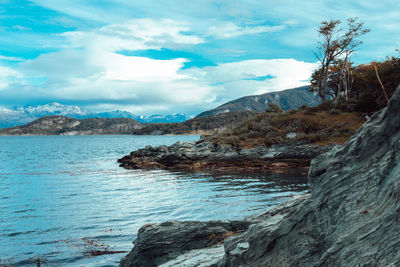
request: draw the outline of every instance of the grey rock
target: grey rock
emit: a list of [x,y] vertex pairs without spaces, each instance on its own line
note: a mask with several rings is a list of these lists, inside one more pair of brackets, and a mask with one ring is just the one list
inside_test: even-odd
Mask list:
[[201,249],[191,250],[188,252],[183,254],[172,260],[160,265],[160,267],[190,266],[205,267],[212,267],[216,266],[220,260],[224,255],[224,249],[223,245],[222,245]]
[[[226,235],[241,233],[247,229],[250,224],[248,221],[241,221],[223,222],[219,221],[203,222],[195,222],[189,221],[185,222],[173,221],[163,223],[147,225],[140,228],[137,239],[134,242],[134,248],[125,258],[121,260],[120,266],[157,266],[165,263],[189,251],[212,247],[219,244],[221,245]],[[212,249],[209,254],[216,254],[222,257],[221,249],[217,250]],[[202,262],[203,257],[198,257],[197,262]],[[187,256],[186,256],[176,260],[183,261]],[[195,251],[190,255],[194,256]]]
[[[146,146],[145,148],[134,151],[129,155],[118,160],[121,167],[132,169],[146,169],[150,168],[173,169],[232,169],[275,169],[284,168],[289,169],[295,167],[307,167],[312,158],[332,148],[332,145],[325,145],[305,144],[301,142],[294,142],[282,145],[274,145],[270,147],[260,146],[253,148],[242,148],[229,145],[214,144],[207,141],[201,140],[197,142],[178,142],[170,146],[162,146],[158,147]],[[286,163],[279,168],[278,162]]]
[[[170,266],[174,263],[178,266],[239,266],[400,266],[399,238],[400,232],[400,86],[386,108],[374,115],[359,129],[355,135],[342,146],[336,146],[313,160],[309,172],[310,194],[295,197],[290,201],[262,213],[248,217],[240,223],[248,226],[244,233],[227,237],[224,242],[224,255],[220,255],[221,248],[203,240],[199,246],[187,246],[188,240],[170,234],[164,235],[157,235],[162,226],[158,224],[149,236],[140,234],[129,259],[131,263],[141,259],[147,255],[138,244],[151,244],[147,247],[152,247],[163,251],[163,263]],[[198,229],[208,234],[207,229],[213,226],[213,222],[204,222]],[[153,266],[159,263],[157,257],[147,257],[146,266]],[[212,261],[208,265],[203,261],[210,253]],[[193,227],[182,225],[188,231],[192,231]],[[138,265],[123,265],[127,260],[121,262],[121,266],[140,266]],[[169,253],[174,254],[174,259],[168,258]],[[190,260],[190,254],[195,258],[199,260]]]
[[[251,225],[244,234],[225,242],[225,255],[218,266],[400,266],[399,238],[400,230],[400,146],[400,91],[399,87],[387,107],[368,120],[348,142],[342,146],[337,146],[313,160],[310,168],[309,179],[312,192],[296,209],[279,218],[266,214],[262,222]],[[238,246],[245,242],[249,243],[249,248],[238,253]]]

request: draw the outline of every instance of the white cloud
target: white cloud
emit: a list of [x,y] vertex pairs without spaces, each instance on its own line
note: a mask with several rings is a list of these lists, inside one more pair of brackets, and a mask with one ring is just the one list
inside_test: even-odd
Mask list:
[[30,28],[22,26],[23,25],[14,25],[12,28],[19,31],[32,30]]
[[11,57],[0,55],[0,60],[13,61],[22,61],[25,59],[18,57]]
[[22,74],[16,70],[13,69],[13,68],[2,66],[0,66],[0,90],[7,88],[9,84],[16,81],[16,79],[20,79],[22,76]]
[[211,26],[208,31],[209,35],[222,39],[231,38],[243,35],[257,34],[270,32],[274,32],[283,30],[286,27],[282,25],[272,26],[265,25],[257,26],[246,26],[242,27],[238,26],[231,22],[227,22],[216,26]]
[[187,23],[166,19],[161,20],[143,19],[133,19],[125,23],[108,25],[92,31],[81,31],[67,32],[59,35],[66,38],[68,42],[67,47],[79,48],[82,47],[99,50],[104,50],[113,52],[120,50],[141,50],[150,49],[173,48],[181,46],[201,44],[205,41],[196,35],[184,34],[191,29]]
[[[274,59],[270,60],[250,60],[228,63],[220,64],[216,66],[201,68],[194,68],[184,71],[185,75],[190,75],[208,84],[218,87],[221,95],[226,98],[231,97],[231,99],[248,94],[257,94],[291,88],[308,84],[308,80],[312,72],[316,67],[317,63],[309,63],[292,59]],[[259,80],[257,77],[265,77],[269,75],[269,78]]]
[[79,101],[111,103],[125,103],[129,102],[138,106],[158,104],[162,109],[172,105],[198,105],[209,100],[210,88],[199,83],[191,77],[179,72],[187,60],[182,58],[167,60],[160,60],[121,54],[117,51],[126,50],[156,49],[201,43],[202,39],[196,36],[184,34],[189,28],[185,23],[168,20],[157,20],[142,19],[138,20],[131,20],[126,23],[110,25],[91,31],[68,32],[61,35],[67,40],[67,44],[60,51],[44,54],[34,59],[20,63],[19,68],[27,77],[46,78],[44,84],[37,88],[30,86],[31,97],[35,98],[34,91],[41,97],[57,100]]
[[[38,94],[42,97],[60,101],[64,100],[73,101],[85,101],[98,109],[108,107],[117,107],[137,113],[148,113],[183,111],[188,112],[197,112],[214,107],[225,102],[245,95],[256,94],[286,89],[308,84],[307,80],[317,64],[298,61],[291,59],[259,60],[250,60],[221,64],[212,67],[181,69],[184,59],[164,60],[157,60],[139,57],[133,57],[107,52],[103,55],[91,54],[86,54],[86,57],[79,57],[79,53],[74,56],[70,50],[41,56],[35,60],[25,63],[23,72],[32,74],[33,69],[48,76],[48,80],[42,89],[30,90],[31,94]],[[263,80],[257,79],[268,75],[270,78]],[[50,62],[63,62],[59,66]],[[64,61],[67,57],[70,61]]]
[[[21,95],[26,99],[48,99],[52,101],[84,103],[97,109],[112,107],[128,110],[132,112],[145,114],[163,112],[200,112],[222,103],[245,95],[285,89],[306,84],[315,64],[289,59],[261,60],[247,60],[220,64],[212,67],[181,69],[188,59],[181,58],[163,60],[120,54],[121,50],[139,50],[168,48],[173,50],[185,46],[192,46],[205,42],[201,37],[188,33],[191,29],[187,23],[170,20],[133,19],[124,23],[112,24],[88,31],[67,32],[59,35],[67,41],[59,51],[43,54],[36,58],[19,63],[16,70],[8,68],[0,78],[0,86],[7,87],[12,76],[18,77],[8,89],[13,96]],[[249,27],[241,27],[227,23],[220,33],[211,33],[222,38],[229,38],[240,35],[280,30],[269,26]],[[23,83],[24,79],[38,79],[44,82],[39,87],[27,82]],[[271,79],[261,80],[257,78],[272,75]],[[20,86],[15,85],[15,81],[19,82]]]

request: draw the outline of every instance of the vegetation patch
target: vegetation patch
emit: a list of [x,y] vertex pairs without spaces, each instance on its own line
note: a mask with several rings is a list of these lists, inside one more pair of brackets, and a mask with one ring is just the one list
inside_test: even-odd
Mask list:
[[270,146],[274,144],[281,144],[302,141],[305,143],[330,144],[328,143],[343,144],[365,121],[365,116],[360,112],[350,112],[340,106],[335,106],[331,103],[325,103],[316,107],[304,107],[296,111],[292,110],[284,112],[273,107],[274,112],[270,110],[260,114],[240,124],[239,126],[232,129],[228,129],[219,134],[205,138],[216,144],[227,144],[240,147],[254,147],[260,145]]

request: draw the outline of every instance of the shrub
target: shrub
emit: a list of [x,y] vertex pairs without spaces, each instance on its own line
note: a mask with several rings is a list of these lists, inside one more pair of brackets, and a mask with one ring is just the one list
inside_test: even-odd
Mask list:
[[340,111],[337,109],[331,109],[330,112],[331,115],[336,115],[340,114]]
[[267,107],[266,113],[283,113],[283,111],[280,107],[279,105],[274,104],[270,103],[268,109]]
[[313,111],[309,110],[305,110],[307,111],[304,111],[304,115],[312,116],[316,116],[316,115]]

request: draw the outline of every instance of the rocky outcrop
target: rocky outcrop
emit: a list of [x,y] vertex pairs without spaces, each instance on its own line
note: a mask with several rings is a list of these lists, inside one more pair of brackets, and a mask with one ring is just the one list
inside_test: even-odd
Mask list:
[[[173,221],[163,223],[146,225],[140,228],[137,238],[134,243],[134,248],[121,262],[121,266],[157,266],[177,257],[182,254],[189,251],[212,247],[214,253],[208,254],[211,256],[218,252],[219,255],[218,260],[223,254],[223,249],[221,250],[223,240],[228,236],[238,234],[247,229],[249,225],[249,221],[241,221],[223,222],[219,221],[205,222],[197,222],[187,221],[185,222]],[[219,245],[220,249],[216,249]]]
[[[400,215],[400,89],[398,89],[387,108],[376,114],[342,147],[337,147],[313,160],[309,174],[309,180],[312,193],[304,202],[301,207],[271,226],[269,218],[264,222],[251,226],[247,232],[234,240],[225,243],[225,256],[219,264],[223,266],[236,266],[240,265],[255,266],[398,266],[400,262],[400,253],[398,249],[400,229],[399,221]],[[244,242],[249,242],[249,248],[241,254],[232,254],[236,246]]]
[[[204,266],[400,266],[399,242],[400,228],[400,90],[399,87],[386,108],[377,113],[360,128],[355,135],[342,146],[337,146],[313,160],[309,171],[310,195],[290,202],[285,205],[293,208],[274,209],[257,217],[247,219],[253,222],[243,234],[227,237],[224,243],[224,254],[219,260],[213,259],[213,264]],[[188,260],[184,261],[183,257],[188,251],[170,261],[180,259],[180,266],[197,266]],[[196,250],[196,258],[202,257]],[[291,205],[294,201],[298,201],[296,205]]]
[[[250,225],[260,223],[267,217],[281,218],[297,208],[308,195],[294,196],[292,200],[282,204],[266,212],[254,215],[241,221],[236,221],[224,222],[220,221],[200,222],[184,221],[186,222],[173,221],[157,224],[146,225],[140,228],[137,239],[134,242],[134,248],[125,258],[121,260],[120,265],[125,267],[150,266],[217,266],[218,262],[224,257],[224,241],[235,236],[239,236],[248,229]],[[247,248],[248,244],[244,243],[239,245],[238,251]]]
[[270,147],[260,146],[253,148],[244,148],[228,145],[214,144],[208,141],[201,140],[197,142],[178,142],[170,146],[161,146],[157,147],[147,146],[143,149],[135,151],[119,160],[120,166],[129,169],[158,169],[195,170],[258,170],[262,169],[278,171],[302,168],[307,169],[312,158],[330,149],[332,145],[323,146],[300,143],[292,143],[285,145],[274,145]]

